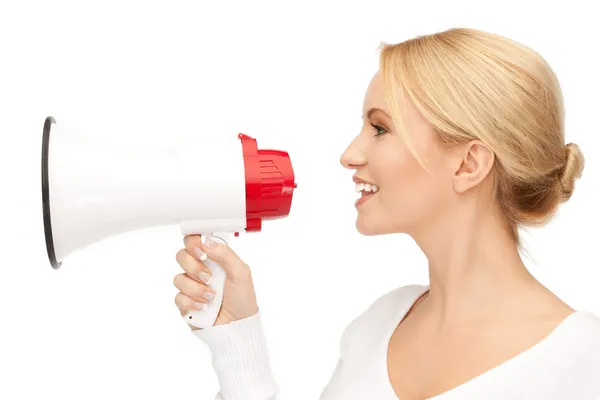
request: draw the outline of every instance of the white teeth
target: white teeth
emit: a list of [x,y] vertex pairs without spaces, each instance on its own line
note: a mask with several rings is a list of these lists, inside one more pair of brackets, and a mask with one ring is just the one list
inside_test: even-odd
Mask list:
[[364,191],[367,192],[376,192],[380,189],[379,188],[378,186],[374,184],[364,183],[356,183],[355,187],[355,191],[358,192]]

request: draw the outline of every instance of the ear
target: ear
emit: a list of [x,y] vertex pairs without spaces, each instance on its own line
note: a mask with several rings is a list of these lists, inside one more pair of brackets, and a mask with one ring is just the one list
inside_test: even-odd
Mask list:
[[457,161],[455,164],[456,168],[452,177],[453,188],[458,193],[463,193],[480,184],[488,175],[493,167],[495,156],[492,150],[482,142],[478,140],[474,140],[462,146],[461,146],[457,153]]

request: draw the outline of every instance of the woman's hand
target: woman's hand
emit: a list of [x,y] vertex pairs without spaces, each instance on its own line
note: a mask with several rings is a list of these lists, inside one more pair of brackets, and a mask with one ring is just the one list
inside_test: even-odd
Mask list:
[[[206,245],[202,243],[200,235],[185,235],[184,240],[185,247],[177,252],[176,259],[185,272],[175,276],[173,283],[180,291],[175,298],[175,304],[179,309],[182,316],[189,310],[201,308],[203,304],[210,302],[210,294],[215,292],[205,283],[210,281],[211,274],[209,269],[201,260],[201,253],[203,252],[222,267],[226,274],[222,305],[217,317],[215,325],[225,324],[252,316],[257,313],[258,309],[250,268],[237,255],[230,247],[223,243],[207,241]],[[192,330],[200,329],[188,324]]]

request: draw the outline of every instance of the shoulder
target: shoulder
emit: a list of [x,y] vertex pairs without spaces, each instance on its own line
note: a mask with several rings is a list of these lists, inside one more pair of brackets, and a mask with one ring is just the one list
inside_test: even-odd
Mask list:
[[[587,377],[600,375],[600,318],[591,312],[585,311],[577,311],[569,316],[561,323],[544,339],[539,343],[539,347],[543,349],[541,358],[537,360],[542,362],[548,371],[565,376]],[[600,392],[600,381],[597,381],[598,388]]]
[[583,347],[600,357],[600,317],[589,311],[578,311],[573,315],[571,316],[572,320],[571,329],[568,330],[568,339],[572,340],[577,346]]
[[359,337],[364,340],[370,337],[377,336],[385,332],[390,328],[390,324],[395,324],[400,321],[395,321],[396,317],[412,306],[413,302],[429,287],[425,285],[415,284],[411,284],[395,288],[379,297],[349,323],[342,334],[341,343],[342,350],[350,344],[354,338]]
[[424,293],[429,286],[417,284],[412,284],[395,288],[376,299],[358,318],[361,319],[370,319],[377,318],[380,316],[392,316],[405,309],[410,308],[421,294]]
[[546,366],[556,366],[548,370],[557,372],[562,382],[577,382],[582,390],[594,390],[600,400],[600,382],[597,378],[600,374],[600,317],[589,311],[578,311],[567,318],[569,319],[551,335],[556,335],[556,341],[551,341],[552,345],[544,348],[545,358],[543,359]]

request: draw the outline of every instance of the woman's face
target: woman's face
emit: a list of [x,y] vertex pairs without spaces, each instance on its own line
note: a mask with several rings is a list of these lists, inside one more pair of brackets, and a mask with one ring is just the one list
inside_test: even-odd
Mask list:
[[368,183],[356,206],[358,212],[356,225],[359,232],[366,235],[382,234],[400,232],[409,233],[434,220],[451,207],[454,193],[452,186],[450,167],[443,150],[437,142],[432,128],[414,107],[411,102],[407,102],[407,129],[418,155],[430,171],[429,174],[411,154],[392,124],[384,96],[383,83],[379,71],[370,82],[363,102],[363,126],[361,131],[352,141],[341,157],[341,162],[344,167],[356,170],[354,178],[359,190],[365,187],[359,183]]

